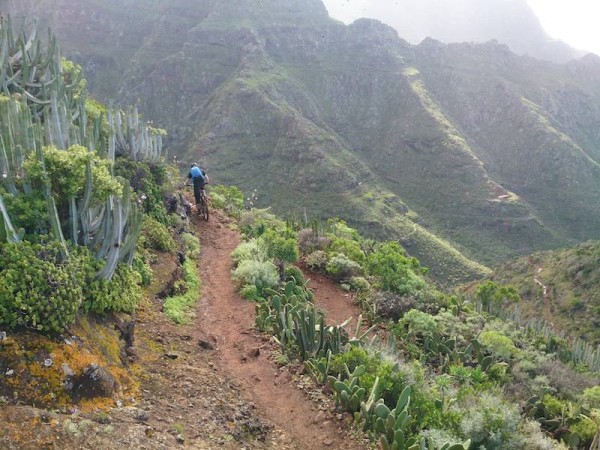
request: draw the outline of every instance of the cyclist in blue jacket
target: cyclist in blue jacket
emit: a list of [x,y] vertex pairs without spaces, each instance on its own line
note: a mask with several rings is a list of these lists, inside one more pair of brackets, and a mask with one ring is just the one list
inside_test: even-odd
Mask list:
[[193,163],[190,168],[187,178],[186,185],[189,185],[189,181],[192,180],[194,189],[194,195],[196,203],[200,203],[201,199],[202,192],[206,183],[208,183],[209,179],[205,172],[195,163]]

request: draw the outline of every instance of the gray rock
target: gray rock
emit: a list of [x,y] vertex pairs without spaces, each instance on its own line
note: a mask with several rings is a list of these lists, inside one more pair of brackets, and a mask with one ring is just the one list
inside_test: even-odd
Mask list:
[[207,341],[208,340],[199,339],[198,344],[202,349],[209,350],[214,350],[215,347],[214,346],[211,342]]
[[83,370],[83,374],[73,379],[73,392],[77,398],[111,397],[113,394],[116,386],[116,382],[113,376],[105,369],[95,364],[90,364]]
[[62,370],[64,376],[63,383],[64,386],[67,391],[72,391],[74,386],[73,381],[75,374],[73,370],[71,368],[67,363],[63,363],[61,366],[61,370]]
[[149,413],[145,410],[141,409],[139,409],[135,412],[135,416],[136,420],[141,421],[139,422],[144,422],[148,421],[149,417]]

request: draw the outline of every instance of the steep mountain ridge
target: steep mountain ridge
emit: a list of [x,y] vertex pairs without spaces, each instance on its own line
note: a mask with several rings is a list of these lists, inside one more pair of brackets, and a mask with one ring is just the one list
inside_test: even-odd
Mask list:
[[[120,90],[116,102],[134,101],[144,92],[140,105],[147,117],[170,129],[172,154],[185,159],[200,159],[219,182],[236,184],[248,191],[257,189],[260,204],[272,204],[281,212],[322,216],[338,215],[371,234],[396,237],[428,267],[436,278],[452,282],[468,279],[486,272],[474,259],[491,264],[510,256],[600,236],[600,206],[594,201],[600,188],[600,173],[596,160],[600,147],[600,136],[591,127],[600,120],[599,65],[592,56],[563,66],[514,55],[504,46],[493,43],[445,45],[429,39],[418,46],[408,45],[392,28],[373,20],[359,20],[348,27],[329,19],[320,0],[300,5],[292,1],[193,2],[185,0],[139,4],[132,0],[118,7],[115,1],[98,6],[94,1],[42,0],[32,9],[60,35],[67,54],[83,64],[93,90],[100,96],[116,87]],[[87,33],[88,19],[104,14],[103,25]],[[17,13],[28,3],[9,0],[10,11]]]
[[517,54],[527,54],[534,57],[559,63],[563,63],[583,55],[583,52],[575,50],[565,43],[551,38],[543,28],[535,13],[525,0],[398,0],[393,2],[366,1],[361,9],[361,13],[366,17],[378,18],[396,29],[401,36],[413,43],[420,43],[423,39],[430,37],[446,43],[465,42],[477,42],[481,43],[494,40],[507,45]]

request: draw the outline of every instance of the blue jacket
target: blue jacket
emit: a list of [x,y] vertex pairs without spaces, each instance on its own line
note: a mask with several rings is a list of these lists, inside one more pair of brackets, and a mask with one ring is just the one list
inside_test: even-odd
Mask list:
[[188,173],[188,178],[194,179],[195,178],[200,177],[203,179],[205,178],[205,174],[204,173],[199,167],[196,166],[191,168],[189,174]]

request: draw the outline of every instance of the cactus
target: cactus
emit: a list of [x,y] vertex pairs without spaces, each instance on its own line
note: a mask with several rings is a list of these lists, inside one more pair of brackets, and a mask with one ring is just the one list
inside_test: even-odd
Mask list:
[[0,195],[0,211],[1,215],[0,217],[0,221],[2,221],[2,225],[0,228],[0,242],[4,240],[11,242],[20,242],[21,240],[19,234],[15,230],[12,224],[7,210],[4,203],[2,195]]
[[[125,139],[122,130],[109,139],[109,149],[97,147],[102,123],[101,118],[88,125],[85,94],[80,91],[81,72],[76,70],[67,76],[54,38],[50,33],[48,46],[44,47],[35,29],[26,34],[25,27],[16,33],[9,17],[0,26],[0,89],[7,97],[0,97],[0,162],[1,185],[11,194],[18,195],[21,188],[26,193],[32,191],[22,167],[24,160],[33,153],[44,168],[43,146],[48,145],[65,150],[74,145],[81,145],[114,161],[115,136]],[[85,186],[82,198],[72,196],[66,199],[69,212],[67,233],[73,243],[87,246],[106,262],[97,277],[110,280],[118,263],[132,261],[141,226],[141,213],[131,200],[129,186],[125,187],[123,199],[110,197],[102,207],[92,205],[93,183],[91,166],[87,164]],[[137,111],[130,109],[128,114],[113,110],[111,118],[125,116],[127,137],[138,160],[148,157],[156,160],[161,156],[161,137],[153,136],[150,128],[140,121]],[[41,187],[47,202],[48,219],[55,238],[61,242],[66,255],[67,248],[56,203],[50,182],[47,178]],[[13,230],[8,233],[11,239],[18,235]],[[3,219],[4,227],[8,229],[10,221]]]
[[366,390],[358,385],[359,377],[365,373],[365,367],[361,365],[355,368],[355,370],[351,373],[345,364],[345,368],[348,378],[344,381],[331,376],[328,377],[328,382],[335,394],[336,403],[342,406],[347,411],[353,413],[359,411],[361,406],[364,402],[366,397]]
[[327,350],[326,356],[319,359],[315,359],[315,358],[305,361],[305,366],[315,379],[319,383],[326,383],[328,378],[330,367],[332,354],[332,350]]
[[108,112],[108,121],[110,133],[109,146],[109,158],[114,158],[115,156],[128,155],[132,160],[141,161],[156,162],[160,160],[162,156],[162,136],[154,131],[146,124],[141,119],[137,108],[131,107],[125,111],[116,110],[111,107]]

